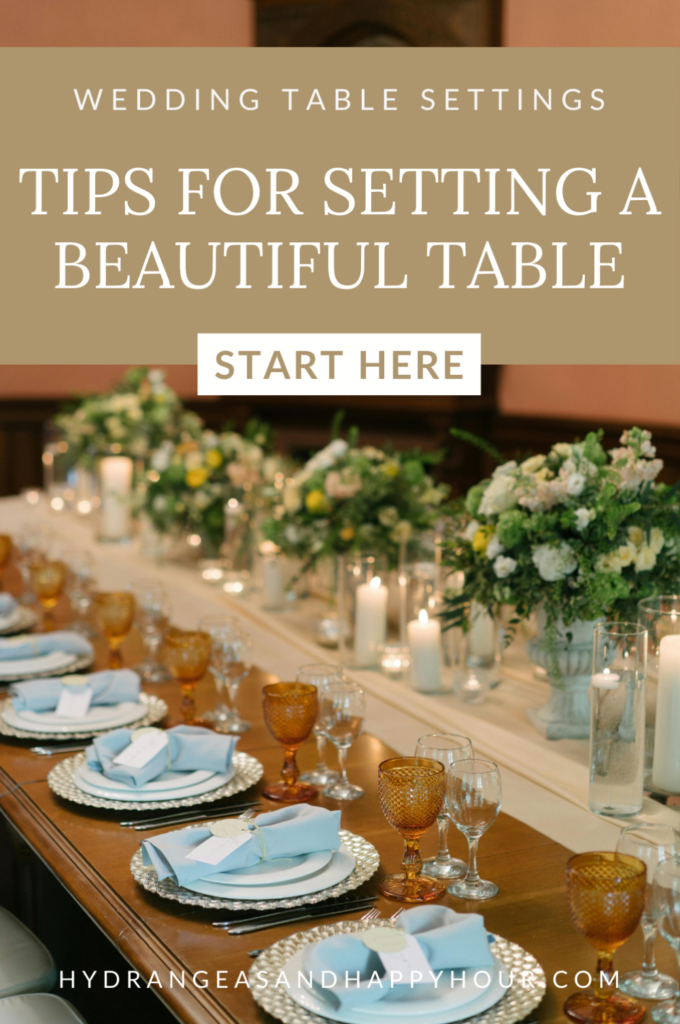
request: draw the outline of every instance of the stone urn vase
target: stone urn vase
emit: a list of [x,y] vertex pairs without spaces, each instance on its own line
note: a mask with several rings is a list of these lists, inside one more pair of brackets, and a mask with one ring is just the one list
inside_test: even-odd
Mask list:
[[[588,694],[592,674],[593,636],[596,625],[605,619],[586,621],[578,620],[567,626],[558,621],[557,636],[554,646],[548,647],[545,636],[546,614],[540,609],[537,615],[537,635],[527,642],[527,657],[546,671],[550,688],[548,702],[543,707],[527,709],[528,718],[537,730],[548,739],[587,739],[590,734],[590,702]],[[554,672],[557,666],[559,673]]]

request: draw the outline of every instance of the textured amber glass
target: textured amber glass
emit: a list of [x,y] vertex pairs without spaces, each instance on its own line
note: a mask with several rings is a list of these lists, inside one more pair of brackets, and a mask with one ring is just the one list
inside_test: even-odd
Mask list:
[[438,898],[444,891],[444,883],[421,874],[422,864],[419,849],[419,839],[436,821],[444,800],[446,774],[442,763],[427,758],[405,757],[386,760],[380,765],[378,788],[380,804],[386,820],[405,839],[405,851],[402,863],[402,873],[386,877],[379,887],[386,897],[407,902],[422,902]]
[[9,560],[12,548],[11,539],[9,535],[0,534],[0,577],[5,566]]
[[210,659],[212,641],[209,633],[200,631],[185,631],[172,628],[165,635],[164,662],[174,678],[180,685],[182,692],[182,719],[185,724],[194,724],[196,720],[194,690],[207,671]]
[[96,592],[93,602],[96,618],[100,629],[108,641],[110,666],[118,669],[122,664],[122,658],[120,652],[120,647],[131,629],[135,614],[135,603],[134,596],[128,591]]
[[295,752],[309,736],[316,721],[318,704],[316,687],[310,684],[295,682],[283,682],[268,685],[263,688],[263,711],[265,723],[273,737],[284,749],[284,763],[280,780],[265,787],[264,794],[269,799],[286,802],[302,802],[312,799],[318,792],[311,784],[298,782],[298,770],[295,758]]
[[567,867],[567,892],[571,916],[574,923],[597,952],[598,960],[594,989],[574,993],[564,1005],[565,1013],[573,1020],[598,1024],[634,1024],[644,1016],[644,1005],[636,1000],[601,982],[602,974],[611,975],[612,955],[634,932],[641,918],[645,903],[646,889],[646,867],[642,861],[629,855],[606,852],[578,854],[569,860]]
[[32,587],[44,610],[43,629],[48,630],[54,628],[54,623],[51,613],[58,601],[63,589],[66,578],[66,565],[61,561],[47,561],[32,562],[30,569]]

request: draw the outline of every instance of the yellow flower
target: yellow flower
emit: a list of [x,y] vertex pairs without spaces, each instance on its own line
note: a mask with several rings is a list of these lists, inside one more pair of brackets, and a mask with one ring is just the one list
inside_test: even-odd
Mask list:
[[219,449],[214,448],[207,451],[205,455],[205,461],[210,468],[217,468],[223,463],[223,456]]
[[354,527],[350,526],[344,526],[340,531],[340,538],[344,541],[348,542],[354,539],[355,531]]
[[186,474],[185,481],[188,486],[194,489],[201,487],[208,477],[208,472],[204,467],[200,467],[189,470]]
[[326,496],[323,491],[316,489],[309,492],[305,499],[305,504],[308,511],[312,514],[323,514],[329,510],[329,505]]
[[390,477],[395,477],[399,474],[400,468],[399,463],[393,460],[389,460],[384,463],[381,467],[381,472]]
[[622,567],[626,567],[632,564],[635,560],[637,553],[637,547],[632,543],[629,543],[619,546],[616,557]]
[[665,539],[662,531],[657,527],[653,527],[650,532],[650,540],[649,545],[654,554],[659,554],[665,543]]
[[494,532],[494,528],[490,526],[483,526],[478,529],[473,538],[472,545],[474,551],[480,553],[484,553]]
[[628,536],[631,542],[638,548],[643,544],[645,536],[644,531],[640,526],[632,526],[628,528]]

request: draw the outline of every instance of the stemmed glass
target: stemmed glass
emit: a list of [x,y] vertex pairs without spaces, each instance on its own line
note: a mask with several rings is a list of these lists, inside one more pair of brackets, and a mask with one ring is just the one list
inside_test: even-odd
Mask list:
[[[318,786],[324,786],[338,782],[340,777],[337,772],[330,769],[326,763],[325,754],[327,738],[322,728],[320,721],[316,722],[313,731],[316,740],[317,756],[317,761],[315,769],[300,776],[300,780]],[[326,686],[344,680],[344,674],[341,666],[329,664],[310,664],[300,668],[297,673],[297,681],[315,685],[320,695]]]
[[204,631],[187,631],[171,628],[165,636],[164,659],[173,677],[179,684],[182,692],[181,711],[183,723],[187,725],[197,725],[194,690],[207,671],[211,652],[211,637]]
[[223,699],[223,694],[226,683],[226,675],[223,664],[224,644],[229,642],[231,638],[238,629],[236,621],[225,616],[213,616],[204,616],[199,621],[199,629],[209,634],[211,638],[211,650],[210,669],[215,685],[217,696],[215,707],[202,715],[203,720],[211,722],[214,729],[219,732],[227,732],[229,722],[231,718],[231,711]]
[[29,523],[24,523],[16,536],[14,544],[17,556],[17,566],[22,577],[23,589],[20,601],[23,605],[35,604],[36,596],[32,588],[30,567],[32,562],[38,559],[38,553],[40,549],[42,537],[39,529]]
[[[442,762],[447,769],[455,761],[469,759],[474,756],[471,740],[461,735],[436,733],[423,736],[418,740],[414,756],[428,758]],[[423,865],[428,874],[433,877],[446,879],[457,878],[466,872],[466,864],[461,860],[450,856],[448,845],[448,835],[450,820],[445,805],[437,818],[439,843],[437,856],[424,860]]]
[[273,737],[284,749],[284,761],[279,782],[267,784],[262,794],[270,800],[293,803],[309,801],[318,794],[317,788],[307,783],[298,781],[299,774],[295,757],[297,750],[311,733],[318,711],[317,689],[313,685],[296,682],[280,682],[263,686],[263,711],[265,723]]
[[167,668],[159,662],[159,651],[168,626],[169,614],[169,598],[165,587],[154,580],[142,578],[131,582],[128,586],[134,597],[136,610],[135,623],[141,635],[145,652],[145,660],[134,668],[146,683],[159,683],[167,681],[170,677]]
[[[210,634],[212,643],[211,658],[211,670],[215,681],[218,697],[215,709],[206,713],[202,718],[213,723],[213,727],[216,731],[242,735],[252,727],[251,723],[241,718],[236,702],[241,681],[251,670],[250,652],[252,645],[252,639],[237,622],[223,617],[212,616],[201,619],[199,625],[201,629]],[[230,708],[226,706],[221,698],[225,685],[229,696]]]
[[67,590],[73,614],[73,628],[84,636],[89,637],[93,635],[93,630],[88,620],[92,604],[92,588],[95,582],[96,565],[89,551],[73,548],[68,554],[66,560],[69,571],[67,583]]
[[351,745],[362,732],[365,715],[365,699],[363,690],[355,683],[343,678],[333,682],[328,682],[319,693],[319,725],[325,737],[336,746],[340,771],[340,777],[338,781],[324,788],[323,795],[329,798],[340,800],[353,800],[364,796],[363,788],[349,783],[346,768],[347,753]]
[[582,1024],[636,1024],[645,1013],[644,1005],[635,999],[609,987],[602,988],[602,978],[610,976],[613,954],[634,932],[640,920],[645,905],[646,883],[646,866],[642,861],[627,854],[594,852],[574,855],[567,864],[567,890],[570,912],[573,922],[597,952],[597,980],[592,988],[572,994],[564,1004],[564,1012],[569,1018]]
[[0,590],[4,589],[2,581],[2,575],[6,565],[9,561],[12,549],[12,543],[10,535],[0,534]]
[[109,647],[109,666],[113,669],[120,669],[123,663],[120,648],[123,642],[131,630],[135,614],[135,600],[133,595],[128,591],[95,592],[94,599],[95,615],[100,629],[108,641]]
[[452,763],[447,770],[447,803],[449,816],[456,826],[467,838],[469,850],[469,861],[465,878],[448,886],[449,893],[460,898],[479,900],[491,898],[499,892],[496,883],[480,879],[477,868],[477,848],[482,834],[495,822],[502,803],[502,787],[499,769],[494,762],[472,758],[467,758]]
[[641,927],[644,939],[644,961],[641,969],[624,975],[619,982],[619,989],[629,995],[645,999],[669,999],[677,993],[678,987],[674,979],[659,972],[655,964],[654,945],[658,929],[653,910],[652,883],[657,866],[680,853],[680,843],[672,827],[664,825],[643,824],[627,826],[622,831],[617,844],[617,852],[637,857],[647,866],[647,886],[644,911],[641,920]]
[[43,609],[43,630],[48,631],[54,628],[53,610],[56,605],[64,587],[67,571],[65,563],[59,560],[41,560],[31,563],[30,570],[32,587]]
[[[674,950],[680,967],[680,856],[676,854],[659,864],[654,876],[652,890],[653,912],[662,936]],[[658,1024],[680,1024],[680,990],[674,999],[659,1004],[652,1011],[652,1019]]]
[[439,898],[444,893],[444,885],[440,880],[422,875],[422,863],[419,851],[419,839],[436,820],[444,802],[446,777],[443,764],[428,758],[402,757],[385,760],[379,767],[378,790],[381,808],[387,821],[405,839],[405,850],[401,865],[402,873],[386,876],[379,885],[379,890],[388,898],[410,903],[425,902]]

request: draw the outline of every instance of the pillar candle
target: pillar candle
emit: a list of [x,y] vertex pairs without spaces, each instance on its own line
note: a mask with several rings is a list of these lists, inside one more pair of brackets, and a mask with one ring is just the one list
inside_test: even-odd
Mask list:
[[102,540],[123,540],[130,536],[130,505],[133,468],[132,460],[125,456],[110,456],[101,459],[100,466],[101,498],[99,535]]
[[386,640],[387,622],[388,588],[381,583],[381,578],[376,576],[369,583],[358,585],[356,592],[355,625],[355,640],[354,647],[356,664],[360,666],[371,666],[379,663],[380,657],[379,648],[383,646]]
[[680,793],[680,635],[673,634],[665,636],[661,639],[659,651],[659,667],[655,733],[655,742],[652,777],[653,785],[672,793]]
[[419,613],[418,619],[408,623],[407,630],[410,651],[412,676],[414,688],[422,692],[433,692],[441,690],[441,631],[439,621],[429,619],[426,609],[422,609]]
[[277,609],[281,608],[284,602],[284,590],[282,569],[280,560],[278,556],[274,555],[268,555],[263,558],[263,587],[264,607],[270,609]]

